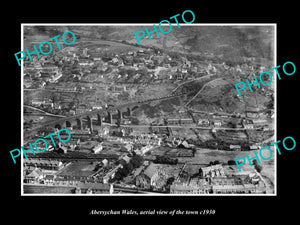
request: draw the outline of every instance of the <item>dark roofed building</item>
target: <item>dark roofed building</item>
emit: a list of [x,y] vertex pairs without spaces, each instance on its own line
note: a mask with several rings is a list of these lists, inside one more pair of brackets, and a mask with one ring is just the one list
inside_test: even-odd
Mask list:
[[28,174],[24,176],[24,182],[27,183],[35,183],[40,181],[43,177],[44,176],[42,170],[38,168],[36,168],[33,170]]
[[79,183],[76,188],[76,193],[96,194],[106,194],[113,193],[113,186],[109,184],[95,183]]
[[57,160],[42,159],[36,158],[29,158],[25,159],[24,157],[23,165],[28,169],[38,168],[44,170],[50,170],[57,171],[63,167],[63,163],[61,161]]

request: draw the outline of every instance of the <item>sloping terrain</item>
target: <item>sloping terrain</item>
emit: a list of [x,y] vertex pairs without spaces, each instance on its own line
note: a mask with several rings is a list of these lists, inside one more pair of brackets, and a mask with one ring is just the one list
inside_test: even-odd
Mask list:
[[[273,27],[267,26],[184,26],[184,25],[179,28],[173,25],[170,33],[166,34],[160,33],[160,37],[157,37],[155,33],[151,34],[152,40],[149,40],[146,34],[144,38],[140,40],[141,44],[147,46],[155,46],[169,50],[175,49],[190,52],[200,53],[207,52],[217,55],[222,55],[227,58],[250,57],[263,57],[271,59],[273,54]],[[147,27],[149,31],[154,30],[152,26],[130,26],[125,26],[42,26],[36,26],[24,30],[24,35],[49,35],[50,37],[55,36],[69,30],[74,32],[77,38],[83,38],[87,37],[105,40],[116,40],[130,43],[137,44],[134,34],[135,31],[143,30]]]

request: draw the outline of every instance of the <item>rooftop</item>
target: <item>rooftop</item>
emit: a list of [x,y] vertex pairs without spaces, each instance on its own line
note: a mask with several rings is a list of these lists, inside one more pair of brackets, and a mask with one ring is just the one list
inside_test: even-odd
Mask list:
[[146,169],[144,172],[144,173],[147,177],[151,178],[158,172],[155,166],[153,165],[155,164],[150,164]]
[[48,164],[55,165],[59,166],[59,165],[61,162],[62,161],[50,159],[32,158],[24,158],[24,161],[22,162],[26,163],[39,164]]

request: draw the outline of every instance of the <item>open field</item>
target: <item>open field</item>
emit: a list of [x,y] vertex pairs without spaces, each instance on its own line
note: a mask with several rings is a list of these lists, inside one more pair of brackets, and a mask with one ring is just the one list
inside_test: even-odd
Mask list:
[[78,162],[74,162],[62,169],[58,174],[58,175],[67,176],[89,176],[96,172],[94,171],[95,167],[95,164],[85,161],[82,161]]

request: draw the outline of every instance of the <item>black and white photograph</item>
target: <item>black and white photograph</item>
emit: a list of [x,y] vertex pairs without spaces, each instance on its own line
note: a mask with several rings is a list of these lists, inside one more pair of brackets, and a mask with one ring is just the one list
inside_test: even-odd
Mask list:
[[195,2],[194,6],[185,2],[160,3],[148,2],[114,2],[110,5],[95,1],[57,3],[33,2],[5,7],[2,17],[2,86],[1,90],[2,134],[2,155],[3,221],[35,224],[44,222],[76,224],[81,223],[106,224],[183,223],[215,224],[220,223],[272,223],[282,218],[292,221],[297,218],[298,208],[292,205],[299,197],[297,190],[297,176],[299,155],[297,149],[297,103],[298,95],[297,78],[297,5],[287,2],[264,4],[260,2]]
[[[23,194],[70,194],[163,195],[236,195],[274,195],[276,189],[275,156],[268,160],[258,158],[244,162],[247,154],[251,158],[255,157],[254,152],[275,142],[275,88],[276,77],[261,76],[261,82],[268,85],[253,84],[248,86],[253,90],[240,90],[240,97],[234,84],[248,79],[252,84],[254,77],[275,67],[276,24],[184,24],[179,27],[175,23],[159,27],[164,31],[171,30],[168,34],[157,33],[153,24],[103,24],[95,25],[87,24],[39,25],[22,24],[23,48],[28,53],[23,61],[23,148],[28,150],[30,143],[36,148],[23,154],[22,165],[23,172],[22,183]],[[138,31],[147,35],[138,41],[133,34]],[[39,47],[39,55],[34,51],[34,45]]]

